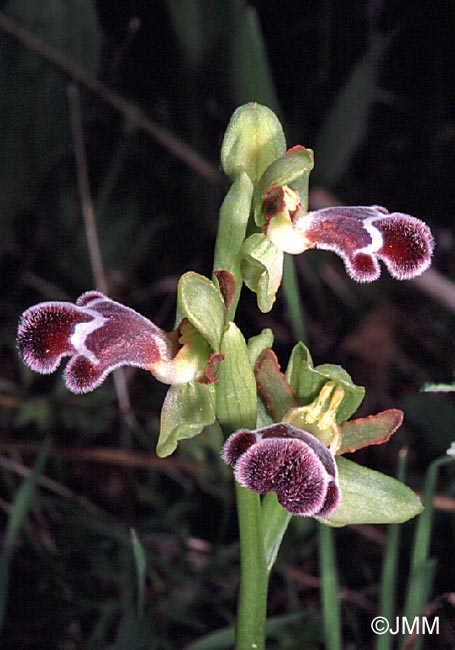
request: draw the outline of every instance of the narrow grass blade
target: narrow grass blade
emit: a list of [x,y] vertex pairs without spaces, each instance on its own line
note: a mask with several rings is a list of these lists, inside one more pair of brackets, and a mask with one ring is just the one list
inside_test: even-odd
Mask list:
[[[381,581],[379,603],[379,614],[387,620],[392,621],[395,609],[398,567],[399,557],[400,533],[401,528],[399,524],[393,524],[388,526],[386,548],[383,560]],[[407,449],[402,449],[399,454],[397,474],[397,479],[403,483],[405,479],[407,456]],[[393,637],[389,634],[377,635],[376,646],[376,650],[391,650]]]
[[455,457],[447,456],[434,460],[427,469],[424,486],[423,504],[425,509],[418,519],[413,545],[413,549],[404,609],[404,616],[408,621],[412,621],[414,617],[419,616],[427,603],[429,598],[435,566],[435,562],[429,558],[433,516],[432,503],[435,492],[439,467],[454,462]]
[[268,60],[264,42],[256,10],[252,7],[244,6],[238,13],[235,32],[236,36],[232,45],[232,54],[231,69],[232,83],[237,104],[242,104],[252,101],[264,104],[278,113],[280,112],[279,103]]
[[46,439],[32,471],[23,482],[17,493],[13,503],[6,530],[2,555],[0,559],[0,631],[2,627],[6,610],[11,559],[15,541],[23,526],[26,520],[34,499],[38,479],[44,469],[51,443],[50,439]]
[[144,549],[134,529],[131,529],[131,537],[137,581],[137,608],[138,616],[142,617],[144,611],[145,595],[146,560],[146,557]]
[[366,126],[369,113],[377,94],[377,84],[379,65],[391,37],[380,36],[373,40],[369,49],[353,70],[346,84],[342,89],[319,134],[315,147],[317,154],[317,166],[315,171],[319,183],[332,187],[337,183],[346,171],[359,144],[364,136]]
[[[185,650],[231,650],[234,643],[234,627],[226,627],[203,637],[185,647]],[[269,618],[266,623],[266,636],[272,636],[280,632],[290,625],[298,622],[305,618],[305,612],[296,612],[286,615]]]

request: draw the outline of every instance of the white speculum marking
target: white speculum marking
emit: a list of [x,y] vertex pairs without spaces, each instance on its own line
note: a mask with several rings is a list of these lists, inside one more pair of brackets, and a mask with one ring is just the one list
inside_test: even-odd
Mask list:
[[84,313],[88,313],[93,316],[93,320],[88,322],[84,322],[76,324],[73,334],[71,335],[70,342],[76,350],[78,354],[80,354],[84,356],[96,366],[100,363],[95,354],[88,349],[86,345],[87,336],[104,325],[108,319],[102,316],[97,312],[85,307],[82,311]]
[[374,224],[375,221],[384,217],[367,217],[363,222],[363,226],[369,235],[371,239],[371,243],[363,247],[355,250],[356,254],[361,253],[367,254],[371,254],[375,253],[381,249],[383,245],[383,235]]

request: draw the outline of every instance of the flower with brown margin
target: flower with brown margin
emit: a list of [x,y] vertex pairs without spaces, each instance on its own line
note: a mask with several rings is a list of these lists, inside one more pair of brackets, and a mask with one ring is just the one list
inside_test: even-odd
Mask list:
[[58,367],[63,357],[72,357],[63,372],[67,388],[75,393],[86,393],[98,387],[110,372],[123,365],[135,366],[148,370],[160,381],[170,384],[185,383],[200,375],[208,358],[202,359],[196,347],[190,344],[194,336],[193,327],[184,321],[178,331],[168,334],[134,310],[112,300],[98,291],[90,291],[81,295],[74,304],[67,302],[44,302],[27,309],[21,317],[18,329],[18,346],[22,359],[32,370],[44,374],[53,373]]
[[423,273],[430,266],[434,243],[430,229],[424,222],[412,216],[398,212],[390,213],[385,208],[378,206],[349,206],[331,207],[306,213],[301,206],[299,192],[289,186],[271,186],[266,193],[262,207],[265,218],[263,233],[279,249],[290,254],[298,254],[313,248],[333,251],[341,257],[351,278],[359,282],[369,282],[378,279],[380,271],[378,260],[382,260],[393,277],[400,280],[410,279]]
[[332,454],[318,439],[305,431],[284,423],[279,423],[255,430],[239,430],[230,436],[224,446],[223,457],[226,463],[234,467],[236,480],[243,486],[262,495],[270,491],[275,491],[280,504],[293,515],[327,517],[334,511],[340,502],[340,492],[337,481],[337,468]]

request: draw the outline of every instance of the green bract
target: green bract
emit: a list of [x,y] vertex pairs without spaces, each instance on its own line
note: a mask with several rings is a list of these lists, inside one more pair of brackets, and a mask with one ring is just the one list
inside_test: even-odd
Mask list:
[[341,493],[341,503],[329,518],[317,518],[322,522],[337,527],[352,524],[379,524],[402,523],[424,511],[422,505],[416,494],[409,488],[398,480],[373,470],[361,466],[342,457],[337,457],[338,476]]
[[160,433],[156,451],[158,456],[165,457],[173,453],[179,440],[191,438],[201,433],[204,427],[215,422],[215,407],[214,386],[199,383],[196,379],[185,384],[171,386],[166,395],[161,412]]
[[257,294],[257,301],[259,309],[265,313],[271,310],[276,298],[276,294],[281,284],[283,263],[283,253],[277,249],[275,245],[259,233],[255,233],[246,239],[243,244],[241,252],[241,268],[243,280],[248,288]]
[[194,272],[186,272],[180,279],[178,285],[178,301],[181,312],[201,334],[215,352],[218,352],[223,331],[225,315],[225,306],[220,292],[209,279]]
[[229,315],[234,314],[242,286],[242,280],[240,268],[241,257],[240,253],[249,218],[253,191],[253,185],[248,175],[243,172],[234,180],[227,194],[220,209],[218,234],[215,251],[216,266],[214,270],[227,270],[233,275],[235,282],[235,296],[229,311]]
[[246,172],[254,184],[259,179],[267,167],[277,158],[283,155],[286,149],[285,136],[281,125],[275,114],[268,108],[256,103],[249,103],[238,108],[234,113],[227,128],[223,141],[221,151],[221,161],[222,167],[227,176],[234,180],[241,172]]
[[254,374],[252,370],[244,337],[237,326],[230,322],[223,336],[220,352],[226,356],[219,369],[219,383],[217,387],[216,415],[220,424],[233,430],[244,427],[254,429],[256,422],[256,384]]
[[309,175],[314,166],[313,150],[297,147],[285,155],[273,161],[261,177],[256,187],[253,199],[254,213],[255,220],[257,225],[263,225],[265,221],[265,217],[262,213],[262,205],[265,194],[270,187],[277,186],[289,186],[300,193],[301,207],[306,213],[308,206],[308,191]]

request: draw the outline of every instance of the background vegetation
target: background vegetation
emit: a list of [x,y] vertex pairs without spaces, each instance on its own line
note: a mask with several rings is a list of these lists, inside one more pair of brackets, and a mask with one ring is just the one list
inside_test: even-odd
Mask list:
[[[409,448],[406,481],[419,492],[427,465],[447,450],[455,431],[454,396],[418,392],[425,381],[451,382],[455,365],[454,327],[455,283],[453,208],[455,204],[454,5],[449,2],[396,3],[389,0],[363,2],[265,2],[178,0],[116,2],[83,0],[2,0],[0,10],[41,40],[31,44],[0,20],[0,172],[1,260],[0,497],[4,553],[0,568],[0,614],[3,618],[2,649],[182,649],[209,632],[232,624],[235,616],[238,547],[231,476],[218,457],[221,441],[210,431],[180,447],[176,455],[161,462],[154,454],[164,388],[142,371],[127,370],[127,391],[109,381],[91,395],[76,398],[65,390],[60,376],[33,376],[18,360],[15,348],[16,323],[23,309],[42,300],[73,299],[94,285],[81,209],[67,89],[71,81],[79,82],[87,167],[109,294],[170,330],[173,324],[177,278],[187,269],[209,274],[219,207],[226,186],[217,166],[222,135],[234,107],[251,99],[271,106],[282,118],[290,145],[300,143],[315,149],[316,167],[311,178],[313,208],[332,203],[377,204],[427,220],[438,242],[433,269],[419,280],[399,284],[385,274],[374,285],[354,285],[335,255],[309,252],[295,261],[304,318],[300,326],[316,363],[341,363],[368,392],[358,416],[396,406],[405,410],[405,424],[389,444],[356,454],[357,461],[395,475],[399,449]],[[285,539],[271,584],[269,615],[276,621],[269,648],[300,650],[322,647],[315,527],[312,521],[294,520]],[[386,530],[362,525],[338,530],[336,537],[345,645],[356,649],[374,646],[369,622],[376,614]],[[428,640],[428,648],[454,648],[454,471],[446,466],[439,471],[431,547],[435,575],[429,598],[441,618],[441,634]],[[252,295],[246,295],[238,315],[247,336],[271,326],[283,366],[296,338],[282,294],[272,314],[259,315]],[[415,521],[404,525],[397,583],[397,613],[403,605]],[[60,62],[44,43],[68,58]],[[72,118],[78,115],[73,93]]]

